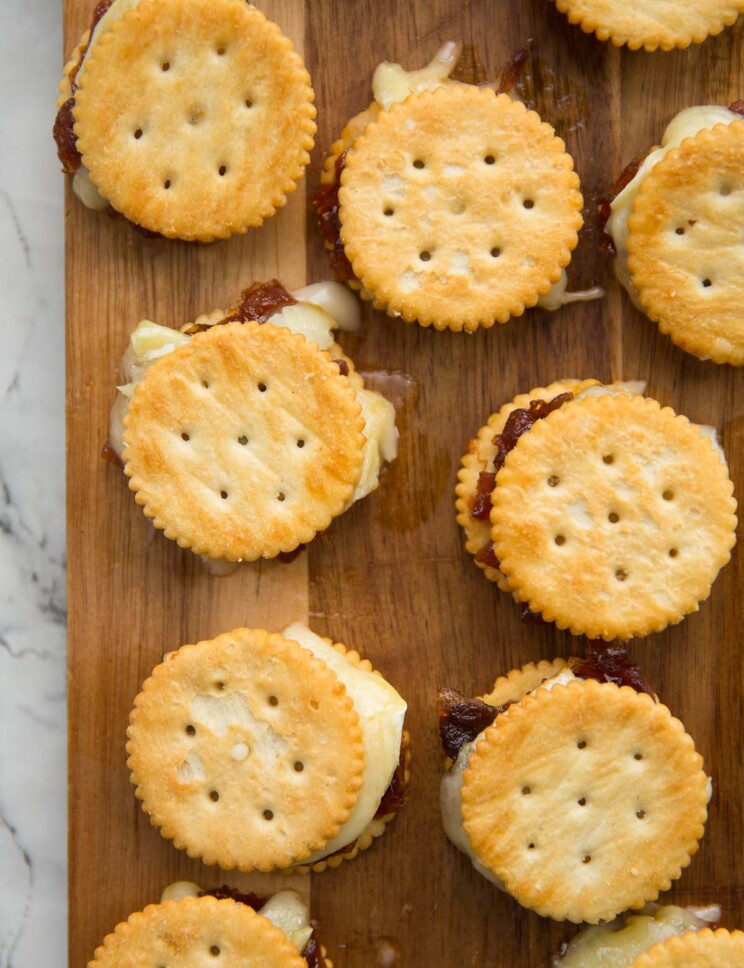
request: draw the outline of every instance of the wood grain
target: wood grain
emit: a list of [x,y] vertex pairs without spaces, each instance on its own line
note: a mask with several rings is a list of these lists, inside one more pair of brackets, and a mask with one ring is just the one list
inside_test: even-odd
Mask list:
[[[565,375],[647,379],[651,395],[721,432],[738,493],[744,494],[744,372],[687,358],[631,307],[596,248],[595,203],[628,160],[658,139],[668,118],[689,103],[728,103],[744,94],[742,24],[701,46],[665,54],[619,52],[570,27],[547,0],[418,0],[404,5],[388,0],[268,0],[260,4],[302,48],[315,85],[320,128],[306,191],[312,195],[325,151],[349,117],[370,103],[370,75],[381,58],[419,67],[448,38],[476,46],[488,76],[494,78],[518,48],[528,44],[529,58],[519,91],[564,136],[582,179],[588,220],[570,270],[571,286],[605,284],[607,299],[548,314],[537,312],[475,336],[433,332],[393,321],[365,306],[363,331],[343,343],[363,371],[403,374],[397,383],[401,452],[376,494],[353,508],[289,567],[269,562],[221,579],[207,578],[194,558],[153,532],[134,503],[118,470],[99,459],[119,363],[130,330],[143,315],[174,326],[232,298],[251,280],[277,275],[291,286],[327,277],[326,260],[303,190],[264,228],[213,247],[145,240],[124,223],[88,212],[67,196],[67,292],[70,819],[70,966],[84,965],[103,935],[177,877],[243,884],[249,879],[199,867],[159,838],[135,802],[124,762],[124,737],[130,702],[165,650],[246,623],[278,629],[291,620],[309,618],[316,631],[352,645],[371,658],[408,699],[414,758],[410,803],[376,847],[334,872],[297,880],[311,900],[336,968],[494,965],[513,968],[543,964],[572,929],[524,911],[481,878],[441,834],[437,792],[441,765],[435,710],[436,688],[446,683],[478,694],[513,664],[583,650],[584,643],[548,627],[523,626],[514,603],[483,579],[464,553],[452,510],[455,473],[464,445],[490,412],[516,393]],[[681,902],[721,902],[726,926],[744,926],[744,771],[741,760],[744,682],[739,646],[744,568],[736,552],[701,611],[673,629],[632,644],[631,653],[697,741],[715,783],[708,827],[701,851],[669,896]],[[89,0],[66,0],[65,51],[71,50],[91,16]]]

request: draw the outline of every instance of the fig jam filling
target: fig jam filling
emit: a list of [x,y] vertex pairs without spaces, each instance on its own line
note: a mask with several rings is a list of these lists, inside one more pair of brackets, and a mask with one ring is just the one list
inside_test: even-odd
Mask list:
[[233,322],[244,322],[254,321],[260,324],[267,322],[270,317],[284,308],[298,302],[277,279],[272,279],[266,282],[255,282],[249,287],[241,292],[240,300],[229,310],[227,315],[216,323],[211,325],[195,323],[182,331],[188,335],[208,331],[214,325],[221,325]]
[[744,100],[736,100],[729,105],[729,110],[734,113],[744,116]]
[[[72,95],[60,108],[57,114],[53,128],[53,136],[57,146],[58,156],[63,168],[63,172],[67,174],[73,174],[79,169],[82,163],[82,158],[77,149],[77,139],[74,133],[74,123],[73,110],[74,106],[77,76],[89,46],[90,40],[87,45],[81,49],[78,62],[70,71],[69,80]],[[90,27],[90,34],[91,38],[98,23],[111,6],[114,0],[100,0],[94,10]]]
[[599,223],[602,233],[598,248],[601,253],[613,256],[617,255],[613,238],[606,230],[606,226],[612,212],[611,205],[617,197],[627,186],[637,174],[651,149],[638,155],[624,168],[619,177],[610,190],[600,201],[597,210]]
[[[222,887],[199,892],[198,897],[210,896],[218,900],[231,899],[239,903],[243,903],[257,911],[267,903],[268,898],[249,893],[243,893],[224,884]],[[325,968],[325,964],[314,928],[312,934],[301,954],[306,961],[309,968]]]
[[[438,698],[439,730],[443,751],[452,760],[456,759],[463,745],[471,742],[511,705],[513,701],[495,707],[480,699],[469,697],[456,690],[446,687],[440,690]],[[638,666],[630,662],[624,646],[604,645],[590,645],[586,658],[570,659],[569,669],[578,678],[631,687],[637,692],[655,697],[654,691],[642,675]]]
[[[565,403],[573,399],[574,395],[570,391],[559,395],[549,401],[539,400],[530,401],[528,408],[517,408],[509,415],[501,433],[494,436],[492,443],[497,447],[492,469],[480,471],[469,516],[474,520],[485,521],[489,519],[492,506],[491,495],[496,485],[496,476],[503,466],[507,455],[513,450],[521,436],[532,428],[537,420],[542,419]],[[495,569],[499,569],[499,562],[493,551],[493,542],[489,542],[476,553],[475,558],[479,563]]]
[[498,88],[496,92],[498,94],[511,92],[511,91],[519,80],[521,72],[529,56],[527,48],[521,48],[513,56],[502,71]]
[[346,255],[340,235],[341,226],[339,214],[339,191],[341,183],[341,176],[346,164],[348,149],[337,158],[335,165],[334,182],[320,186],[313,200],[313,205],[316,210],[319,228],[326,242],[331,246],[330,267],[339,281],[345,282],[355,278],[352,266]]

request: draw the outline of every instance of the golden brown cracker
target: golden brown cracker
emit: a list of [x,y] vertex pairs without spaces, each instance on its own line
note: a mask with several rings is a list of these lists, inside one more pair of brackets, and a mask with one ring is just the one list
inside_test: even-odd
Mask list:
[[79,150],[94,183],[111,204],[133,222],[165,236],[202,241],[224,238],[259,224],[285,203],[307,165],[315,131],[313,97],[308,74],[288,38],[252,6],[232,0],[144,0],[101,35],[88,53],[78,77],[75,114]]
[[383,111],[356,142],[347,156],[339,197],[342,242],[359,281],[389,313],[436,329],[471,330],[519,315],[549,290],[569,261],[582,222],[579,183],[569,155],[551,127],[521,104],[489,90],[454,83],[413,95]]
[[744,364],[744,243],[744,119],[702,131],[665,155],[644,177],[629,219],[628,260],[632,281],[644,310],[679,347],[701,358],[739,366]]
[[635,960],[630,968],[744,968],[744,932],[705,928],[699,931],[690,931],[679,937],[672,937],[654,945]]
[[536,423],[507,457],[492,495],[491,534],[495,551],[514,597],[562,628],[594,638],[624,639],[657,631],[699,608],[735,542],[736,504],[726,466],[712,444],[687,419],[649,399],[621,394],[587,398],[563,407]]
[[[562,393],[570,391],[575,395],[585,388],[599,383],[594,380],[561,380],[553,383],[546,387],[538,387],[526,394],[520,394],[490,417],[486,425],[481,428],[475,438],[469,442],[468,449],[462,459],[455,491],[456,495],[455,507],[457,514],[456,521],[465,531],[466,549],[473,557],[490,544],[491,523],[488,519],[481,521],[470,516],[480,473],[492,471],[497,450],[493,440],[496,435],[502,433],[508,417],[515,409],[528,408],[531,401],[538,399],[548,401]],[[482,569],[489,580],[497,583],[502,590],[508,591],[508,585],[501,571],[474,559],[477,566]]]
[[632,4],[620,0],[555,0],[557,8],[567,15],[571,23],[580,25],[585,33],[595,33],[600,41],[610,40],[616,46],[627,45],[632,51],[642,47],[649,51],[688,47],[692,43],[701,43],[709,36],[715,35],[734,22],[744,9],[743,0],[687,0],[682,5],[676,0],[633,0]]
[[132,914],[127,921],[119,924],[96,951],[87,968],[138,968],[167,965],[171,968],[202,968],[206,958],[217,961],[222,968],[307,968],[307,963],[279,928],[245,904],[228,899],[208,897],[188,897],[147,906],[143,911]]
[[478,860],[504,882],[507,891],[526,907],[557,920],[597,922],[654,899],[676,879],[697,849],[707,815],[708,781],[691,738],[666,707],[629,688],[588,680],[541,689],[512,706],[480,735],[463,776],[462,807],[464,827]]
[[201,333],[151,366],[136,389],[125,419],[125,469],[138,502],[157,528],[195,553],[233,561],[270,557],[308,541],[348,505],[361,470],[364,444],[363,421],[353,387],[326,353],[297,333],[268,324],[230,323]]
[[483,701],[495,707],[501,706],[507,703],[520,701],[524,696],[541,686],[547,679],[551,679],[568,667],[568,661],[559,657],[553,660],[542,660],[537,663],[529,663],[518,669],[512,670],[504,676],[498,677],[491,690],[487,695],[480,697]]
[[364,758],[358,715],[342,683],[324,663],[289,639],[260,630],[239,629],[173,652],[154,671],[135,700],[128,732],[128,763],[137,794],[153,825],[178,847],[209,864],[249,871],[291,867],[322,847],[338,832],[350,814],[363,780]]

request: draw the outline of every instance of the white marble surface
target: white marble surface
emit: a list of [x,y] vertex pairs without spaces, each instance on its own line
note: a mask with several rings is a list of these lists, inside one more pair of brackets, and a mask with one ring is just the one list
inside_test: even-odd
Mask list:
[[2,295],[0,379],[0,968],[34,968],[66,965],[66,765],[64,503],[64,319],[62,182],[51,136],[55,91],[62,62],[61,0],[38,0],[31,4],[0,2],[0,89],[4,94],[0,115],[0,291]]

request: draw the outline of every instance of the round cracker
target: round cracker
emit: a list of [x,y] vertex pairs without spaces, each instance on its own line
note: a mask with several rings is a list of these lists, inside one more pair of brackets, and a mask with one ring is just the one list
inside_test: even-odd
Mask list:
[[676,879],[697,849],[707,815],[708,781],[691,738],[666,707],[629,688],[588,680],[541,689],[513,706],[481,734],[464,773],[462,808],[464,828],[479,862],[493,872],[521,904],[553,919],[595,923],[654,899]]
[[286,869],[323,847],[348,819],[363,780],[364,754],[358,715],[342,683],[324,663],[292,641],[261,630],[239,629],[173,652],[154,671],[135,700],[128,731],[128,764],[136,793],[152,823],[179,848],[209,864],[242,871]]
[[270,557],[309,541],[346,507],[361,472],[364,442],[364,423],[354,389],[327,353],[301,335],[271,324],[235,323],[212,327],[152,365],[136,389],[125,418],[125,470],[138,502],[157,528],[196,554],[233,561]]
[[307,963],[279,928],[245,904],[229,899],[190,896],[175,900],[149,905],[141,912],[134,913],[106,937],[87,968],[137,968],[166,965],[170,968],[201,968],[207,960],[219,958],[220,968],[307,968]]
[[702,131],[665,155],[644,177],[629,219],[628,260],[632,281],[643,309],[680,348],[701,358],[739,366],[744,364],[744,236],[744,119]]
[[434,328],[471,331],[520,315],[548,291],[570,259],[581,223],[582,200],[572,160],[550,126],[509,96],[463,84],[449,84],[405,98],[368,125],[347,156],[339,197],[342,242],[358,279],[388,313]]
[[[528,408],[531,401],[538,399],[549,401],[562,393],[570,391],[575,395],[590,386],[598,385],[598,381],[590,379],[585,381],[566,380],[557,381],[546,387],[538,387],[526,394],[520,394],[490,417],[486,425],[480,428],[475,439],[469,442],[467,451],[462,459],[455,491],[456,495],[455,509],[457,513],[456,520],[465,533],[467,552],[474,556],[490,543],[490,520],[478,520],[471,517],[470,513],[475,497],[480,472],[492,470],[497,449],[493,442],[495,436],[502,433],[508,418],[515,409]],[[497,583],[504,592],[509,590],[507,582],[501,571],[474,559],[476,566],[483,570],[488,579]]]
[[672,937],[654,945],[635,960],[630,968],[723,968],[744,968],[744,932],[705,928],[699,931],[690,931],[679,937]]
[[512,670],[504,676],[500,676],[494,684],[490,693],[480,698],[491,706],[498,707],[508,703],[518,702],[526,695],[541,686],[545,680],[552,678],[557,675],[568,666],[568,661],[560,657],[553,660],[541,660],[537,663],[531,662],[518,669]]
[[507,457],[492,495],[491,531],[494,549],[514,596],[560,628],[594,638],[625,639],[658,631],[699,608],[735,542],[736,504],[725,464],[709,440],[684,417],[648,398],[624,395],[583,398],[537,422]]
[[288,38],[255,7],[232,0],[144,0],[101,35],[87,55],[79,75],[74,112],[79,149],[91,177],[103,196],[131,221],[168,237],[205,241],[226,237],[260,224],[286,202],[309,161],[315,131],[313,97],[309,76]]
[[634,51],[642,47],[647,50],[685,48],[692,43],[701,43],[708,37],[720,33],[724,28],[733,24],[744,8],[744,0],[687,0],[683,5],[677,0],[633,0],[632,4],[618,0],[555,0],[557,8],[567,15],[571,23],[580,25],[585,33],[595,33],[600,41],[610,40],[616,46],[626,45]]

